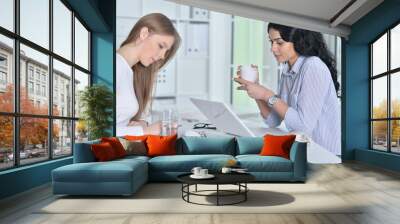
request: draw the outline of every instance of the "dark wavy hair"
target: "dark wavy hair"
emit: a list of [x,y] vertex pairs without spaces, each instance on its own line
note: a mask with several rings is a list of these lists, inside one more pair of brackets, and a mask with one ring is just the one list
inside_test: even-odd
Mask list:
[[268,28],[268,32],[273,29],[279,32],[283,40],[287,42],[292,42],[294,46],[295,51],[300,55],[306,56],[316,56],[320,58],[326,65],[331,73],[331,77],[335,87],[336,92],[338,92],[340,85],[337,79],[337,75],[336,62],[331,52],[329,51],[321,33],[307,30],[300,29],[282,25],[271,23],[269,23]]

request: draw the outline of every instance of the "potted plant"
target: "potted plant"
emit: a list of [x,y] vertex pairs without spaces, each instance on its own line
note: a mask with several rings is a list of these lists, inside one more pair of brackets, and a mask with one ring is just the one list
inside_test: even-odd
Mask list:
[[87,126],[89,140],[91,140],[107,136],[110,136],[110,134],[107,130],[112,126],[112,119],[113,111],[112,113],[113,103],[113,94],[106,85],[99,84],[95,84],[87,87],[79,93],[80,97],[79,105],[82,110],[81,117],[85,126]]

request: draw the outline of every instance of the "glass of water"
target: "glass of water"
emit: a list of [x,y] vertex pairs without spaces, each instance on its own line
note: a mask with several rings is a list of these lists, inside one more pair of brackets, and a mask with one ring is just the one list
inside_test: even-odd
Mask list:
[[166,136],[174,135],[178,133],[177,132],[179,124],[179,118],[177,110],[172,108],[167,109],[163,110],[162,114],[162,118],[161,122],[162,126],[161,135]]

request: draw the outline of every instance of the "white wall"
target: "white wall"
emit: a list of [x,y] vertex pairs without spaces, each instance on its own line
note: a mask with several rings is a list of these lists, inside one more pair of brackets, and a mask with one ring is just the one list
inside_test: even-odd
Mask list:
[[209,79],[209,99],[217,101],[222,101],[230,104],[231,92],[231,71],[230,64],[231,66],[232,42],[232,19],[230,15],[214,12],[210,12],[210,56]]

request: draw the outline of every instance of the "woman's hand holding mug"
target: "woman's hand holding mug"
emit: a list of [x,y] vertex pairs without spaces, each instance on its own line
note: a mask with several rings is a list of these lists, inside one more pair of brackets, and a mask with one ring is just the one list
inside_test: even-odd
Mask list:
[[[255,71],[251,71],[249,67],[240,66],[238,68],[237,76],[238,77],[234,78],[234,81],[240,84],[241,86],[237,88],[240,90],[246,90],[249,96],[254,99],[259,100],[266,100],[270,97],[274,95],[274,92],[258,84],[258,71],[257,66],[252,65],[251,67]],[[244,67],[247,70],[243,70]],[[246,71],[246,73],[243,72]],[[256,78],[253,77],[256,76]]]
[[238,77],[253,83],[258,83],[259,81],[259,75],[258,68],[256,65],[250,64],[252,65],[242,65],[238,66],[237,71],[237,77]]

